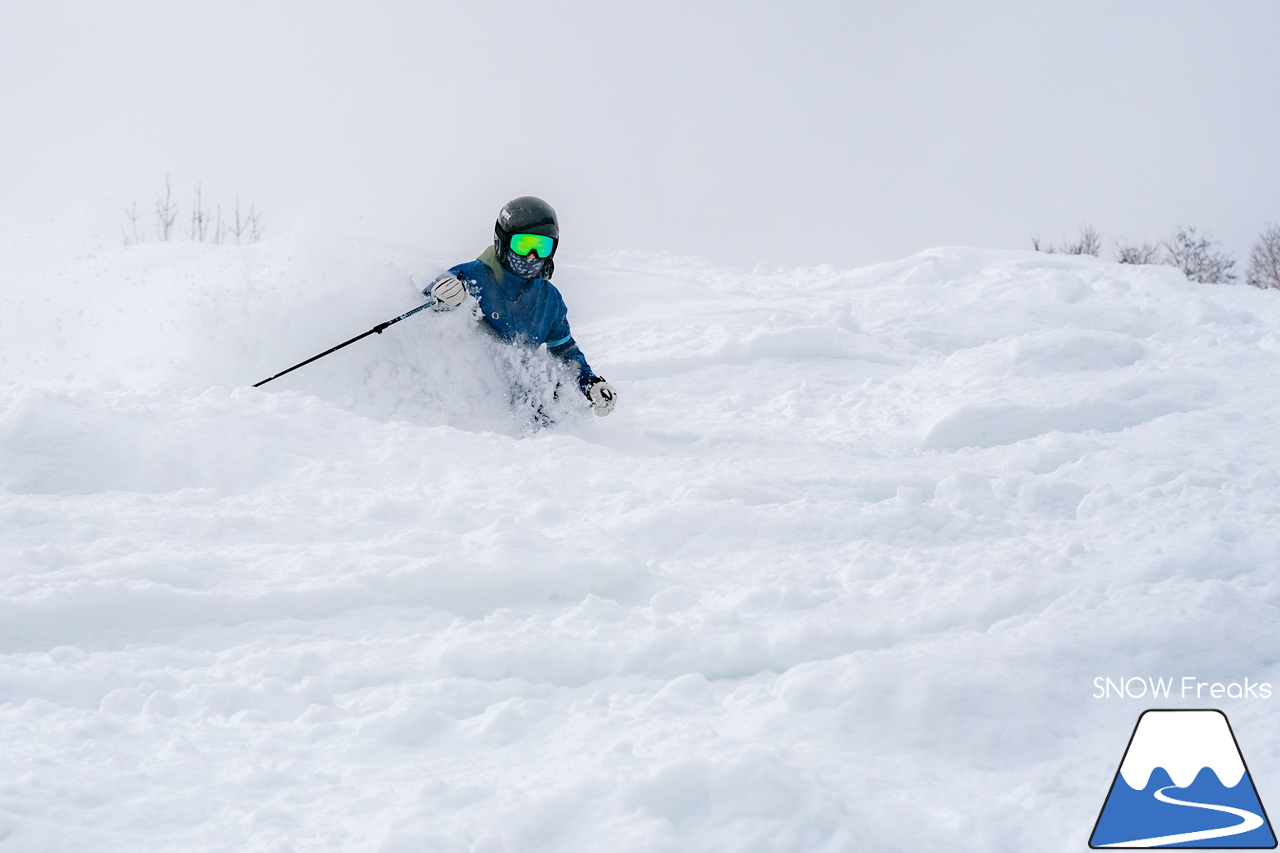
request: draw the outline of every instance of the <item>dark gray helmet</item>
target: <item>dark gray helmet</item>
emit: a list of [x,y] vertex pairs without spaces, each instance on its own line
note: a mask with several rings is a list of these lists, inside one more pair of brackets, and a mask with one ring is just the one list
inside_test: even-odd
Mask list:
[[533,196],[525,196],[514,199],[503,206],[498,215],[495,225],[495,241],[500,253],[508,249],[511,235],[521,233],[549,236],[556,241],[552,254],[558,246],[559,235],[558,222],[555,210],[546,202]]

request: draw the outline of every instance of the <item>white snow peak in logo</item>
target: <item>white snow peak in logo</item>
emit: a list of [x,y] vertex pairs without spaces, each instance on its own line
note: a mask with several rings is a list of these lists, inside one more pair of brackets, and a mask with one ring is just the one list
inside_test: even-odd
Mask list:
[[1225,714],[1216,710],[1147,710],[1140,716],[1092,833],[1089,847],[1144,849],[1171,847],[1251,849],[1274,849],[1278,844]]

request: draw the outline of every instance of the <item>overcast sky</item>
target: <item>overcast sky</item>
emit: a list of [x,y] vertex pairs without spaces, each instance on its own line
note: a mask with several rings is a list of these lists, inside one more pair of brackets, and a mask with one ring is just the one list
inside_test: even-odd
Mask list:
[[361,235],[471,256],[489,240],[496,209],[511,196],[540,194],[560,210],[566,254],[622,249],[698,255],[720,264],[855,265],[899,258],[938,244],[1028,248],[1032,235],[1059,242],[1087,220],[1109,236],[1160,238],[1180,223],[1210,230],[1241,256],[1265,223],[1280,220],[1280,2],[1111,2],[632,2],[270,2],[80,2],[8,0],[0,33],[0,228],[55,228],[117,242],[125,205],[151,206],[168,173],[184,205],[198,181],[214,201],[251,200],[265,209],[269,237],[295,230]]

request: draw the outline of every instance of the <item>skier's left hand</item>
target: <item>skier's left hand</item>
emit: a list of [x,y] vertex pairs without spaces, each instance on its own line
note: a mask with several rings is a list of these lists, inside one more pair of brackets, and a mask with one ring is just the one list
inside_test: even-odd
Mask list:
[[594,377],[587,386],[586,393],[588,398],[592,404],[596,415],[601,417],[606,416],[612,411],[616,403],[617,395],[616,389],[601,377]]

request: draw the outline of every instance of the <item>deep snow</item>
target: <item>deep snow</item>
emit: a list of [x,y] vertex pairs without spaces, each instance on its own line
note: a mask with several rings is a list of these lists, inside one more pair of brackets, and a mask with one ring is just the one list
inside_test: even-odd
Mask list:
[[[413,285],[459,259],[377,242],[296,238],[241,248],[168,243],[81,253],[0,233],[0,841],[12,851],[922,851],[1083,851],[1136,717],[1151,701],[1093,698],[1095,676],[1179,676],[1278,683],[1278,295],[1188,283],[1175,270],[1021,252],[939,249],[873,268],[736,272],[641,254],[565,260],[557,274],[581,347],[622,396],[611,418],[561,406],[561,424],[536,432],[510,403],[510,373],[544,377],[553,367],[478,336],[465,312],[423,313],[258,391],[251,384],[420,303]],[[1269,725],[1274,699],[1155,702],[1162,707],[1222,707],[1231,718],[1264,804],[1280,796],[1280,735]]]

